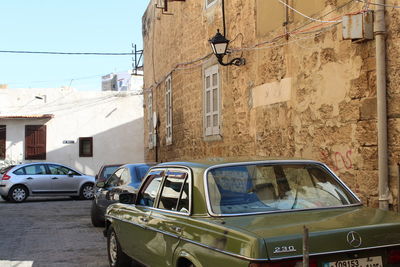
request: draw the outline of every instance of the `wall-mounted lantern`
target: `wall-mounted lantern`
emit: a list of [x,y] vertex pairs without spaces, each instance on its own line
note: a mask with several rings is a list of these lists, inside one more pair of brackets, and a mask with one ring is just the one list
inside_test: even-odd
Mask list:
[[230,41],[225,38],[225,36],[220,33],[218,28],[216,35],[209,40],[211,46],[214,54],[217,58],[219,63],[224,66],[234,65],[239,66],[244,65],[245,63],[245,59],[241,57],[232,59],[230,62],[226,63],[223,62],[223,58],[227,53],[228,46]]

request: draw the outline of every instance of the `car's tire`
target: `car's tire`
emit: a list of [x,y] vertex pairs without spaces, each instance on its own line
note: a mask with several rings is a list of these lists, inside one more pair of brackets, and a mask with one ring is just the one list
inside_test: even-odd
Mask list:
[[109,262],[110,267],[124,267],[131,266],[132,262],[132,259],[123,252],[118,241],[116,234],[112,226],[111,225],[108,229],[107,234],[107,251]]
[[81,187],[79,197],[82,200],[88,200],[93,199],[94,195],[94,184],[90,183],[86,183]]
[[17,186],[13,186],[9,191],[8,195],[9,201],[17,203],[21,203],[21,202],[25,201],[28,196],[28,190],[25,186],[21,185],[15,185]]
[[104,227],[105,225],[105,221],[103,220],[100,212],[101,212],[97,207],[95,203],[95,200],[92,201],[91,212],[91,221],[93,226],[96,227]]

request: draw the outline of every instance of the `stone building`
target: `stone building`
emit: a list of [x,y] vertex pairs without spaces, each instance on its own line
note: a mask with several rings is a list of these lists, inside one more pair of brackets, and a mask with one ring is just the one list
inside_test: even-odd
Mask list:
[[[169,161],[213,157],[255,156],[308,158],[323,161],[345,181],[367,205],[377,207],[380,203],[396,210],[398,203],[398,168],[400,145],[400,106],[396,104],[400,97],[399,19],[400,15],[398,7],[388,4],[385,9],[386,33],[379,34],[386,43],[386,73],[382,76],[387,87],[387,112],[384,106],[383,127],[381,136],[387,136],[387,146],[383,140],[383,154],[388,156],[378,168],[378,130],[376,37],[371,40],[343,40],[343,17],[357,15],[367,16],[369,10],[374,13],[376,22],[377,9],[384,7],[372,2],[348,0],[249,0],[228,0],[223,4],[223,0],[170,1],[151,1],[143,17],[145,154],[147,160]],[[218,28],[230,41],[230,53],[222,61],[227,62],[237,57],[245,58],[246,64],[241,66],[221,66],[212,52],[209,41],[216,33]],[[226,27],[224,32],[223,13]],[[383,170],[383,176],[378,169]]]

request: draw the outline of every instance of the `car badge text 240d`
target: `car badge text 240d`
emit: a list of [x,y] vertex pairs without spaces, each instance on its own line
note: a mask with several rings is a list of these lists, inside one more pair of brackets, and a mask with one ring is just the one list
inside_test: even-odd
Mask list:
[[354,231],[352,231],[347,234],[347,241],[352,247],[356,248],[361,246],[362,242],[361,235]]

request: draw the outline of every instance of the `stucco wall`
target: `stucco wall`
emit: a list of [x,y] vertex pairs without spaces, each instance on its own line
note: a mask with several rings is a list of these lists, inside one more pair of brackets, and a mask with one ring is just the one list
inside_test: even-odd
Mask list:
[[[52,89],[1,89],[0,94],[1,104],[0,111],[0,116],[16,115],[53,114],[54,118],[48,120],[26,119],[0,119],[0,124],[7,126],[6,159],[16,162],[27,162],[24,158],[25,152],[25,145],[23,141],[25,137],[25,125],[47,125],[47,148],[46,161],[56,162],[68,165],[88,174],[96,174],[102,164],[144,162],[143,133],[143,103],[142,96],[130,93],[100,92],[80,92],[66,88],[54,88]],[[79,137],[93,137],[93,157],[79,157]],[[63,144],[65,140],[74,141],[74,144]],[[43,100],[34,98],[39,95]]]
[[[272,157],[296,157],[316,159],[327,163],[369,206],[378,206],[378,198],[375,53],[375,41],[356,43],[342,39],[341,23],[313,22],[289,10],[287,26],[276,23],[276,16],[283,16],[280,11],[270,18],[264,16],[268,10],[258,1],[225,1],[227,33],[234,51],[225,61],[241,55],[246,59],[246,65],[238,67],[232,66],[219,68],[221,76],[221,136],[211,142],[203,137],[203,72],[205,67],[216,63],[214,56],[207,56],[211,51],[208,41],[222,26],[220,2],[206,10],[202,0],[170,3],[168,11],[175,15],[162,15],[151,3],[143,18],[145,58],[145,93],[153,92],[154,105],[159,117],[159,143],[157,155],[161,161],[193,158],[256,155]],[[400,95],[399,82],[399,9],[387,9],[389,143],[391,204],[396,206],[398,193],[397,165],[399,161],[400,109],[396,103]],[[361,11],[363,5],[355,1],[327,0],[314,5],[297,1],[287,1],[306,15],[326,21],[338,20],[345,14]],[[165,105],[163,79],[168,74],[172,74],[173,100],[173,144],[167,146],[165,142]],[[145,149],[146,158],[155,159],[156,149]]]

